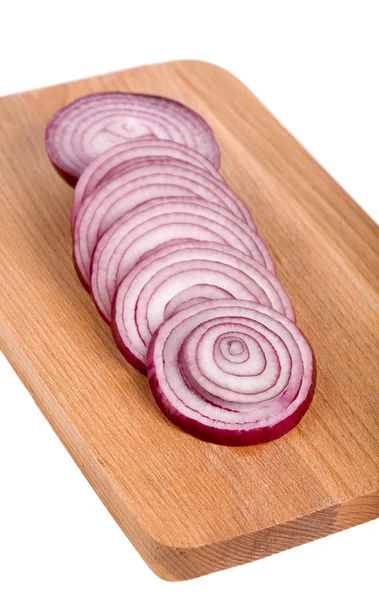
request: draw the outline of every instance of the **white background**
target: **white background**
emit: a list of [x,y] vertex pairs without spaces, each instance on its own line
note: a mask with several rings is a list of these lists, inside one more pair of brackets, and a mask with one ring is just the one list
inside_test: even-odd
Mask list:
[[[199,58],[226,67],[242,80],[265,104],[370,215],[379,222],[378,182],[379,96],[378,88],[379,26],[377,1],[236,1],[157,1],[51,2],[13,0],[0,10],[0,95],[153,62],[183,58]],[[161,581],[149,570],[112,519],[40,413],[5,359],[0,356],[0,597],[4,600],[116,600],[151,596],[155,599],[185,598],[230,597],[298,599],[359,599],[378,597],[379,520],[361,526],[263,560],[192,581],[174,584]]]

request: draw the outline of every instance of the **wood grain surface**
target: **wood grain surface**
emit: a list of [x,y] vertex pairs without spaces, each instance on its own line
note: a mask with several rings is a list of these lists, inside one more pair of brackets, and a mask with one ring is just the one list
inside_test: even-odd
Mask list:
[[[168,580],[186,579],[253,560],[332,533],[379,516],[379,229],[368,217],[237,79],[221,68],[202,62],[184,61],[144,67],[0,99],[0,190],[1,212],[0,257],[0,346],[35,398],[37,404],[117,522],[155,573]],[[164,95],[185,103],[205,117],[214,130],[222,151],[222,173],[233,190],[247,203],[276,263],[278,274],[294,304],[298,323],[314,349],[319,377],[312,406],[298,427],[281,439],[262,446],[237,449],[212,445],[196,440],[169,423],[154,404],[145,378],[127,365],[113,343],[110,332],[77,279],[72,265],[69,217],[73,191],[53,170],[45,153],[43,139],[45,125],[52,113],[81,94],[106,90],[121,90]]]

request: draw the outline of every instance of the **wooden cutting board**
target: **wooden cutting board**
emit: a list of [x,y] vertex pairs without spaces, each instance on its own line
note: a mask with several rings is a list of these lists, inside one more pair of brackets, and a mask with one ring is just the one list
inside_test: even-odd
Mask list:
[[[181,61],[130,70],[0,99],[0,190],[1,212],[0,259],[0,345],[56,432],[115,519],[154,572],[168,580],[186,579],[254,560],[379,517],[379,239],[378,228],[241,83],[221,68],[201,62]],[[275,261],[278,274],[293,301],[299,325],[314,348],[318,371],[317,388],[311,408],[298,427],[280,440],[259,447],[237,448],[221,447],[198,441],[169,423],[154,404],[145,378],[128,366],[113,344],[110,331],[96,312],[90,298],[79,283],[72,266],[69,215],[73,193],[52,168],[44,151],[44,127],[52,113],[81,94],[106,90],[121,90],[164,95],[185,103],[205,117],[214,130],[222,151],[222,173],[235,192],[247,203]]]

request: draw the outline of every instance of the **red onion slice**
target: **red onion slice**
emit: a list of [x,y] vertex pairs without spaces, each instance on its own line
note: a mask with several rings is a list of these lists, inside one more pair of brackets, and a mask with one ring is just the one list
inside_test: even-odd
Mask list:
[[171,141],[151,138],[150,140],[144,139],[125,142],[112,147],[95,158],[87,167],[81,175],[75,188],[74,200],[72,210],[72,218],[74,222],[79,207],[85,197],[89,195],[107,175],[116,175],[115,169],[119,167],[122,163],[138,158],[147,157],[167,157],[181,160],[207,171],[216,178],[222,179],[220,174],[210,161],[204,156],[184,145]]
[[[77,269],[84,284],[88,286],[90,273],[90,264],[94,250],[99,239],[117,220],[134,208],[151,199],[159,197],[177,197],[195,195],[193,191],[197,190],[206,201],[209,197],[215,201],[207,202],[207,206],[212,207],[219,212],[230,215],[228,219],[236,223],[236,231],[241,231],[242,238],[250,237],[254,246],[259,246],[261,253],[264,257],[264,262],[269,269],[274,271],[273,263],[262,240],[251,227],[246,226],[246,224],[227,209],[225,209],[219,197],[215,195],[207,188],[189,180],[169,174],[165,175],[158,174],[131,180],[118,188],[113,189],[117,184],[114,179],[104,186],[104,188],[95,190],[83,203],[78,213],[73,232],[75,249],[74,253]],[[124,181],[133,176],[134,171],[121,176]],[[242,249],[241,244],[235,247]],[[164,169],[160,164],[157,168]],[[141,168],[142,172],[146,168]]]
[[[113,303],[112,320],[112,329],[115,340],[120,350],[131,363],[144,373],[145,366],[146,351],[154,332],[160,324],[178,311],[209,299],[235,298],[251,300],[273,308],[282,313],[292,320],[294,316],[293,309],[287,295],[276,277],[258,262],[241,252],[230,247],[215,243],[188,241],[186,242],[166,245],[157,250],[146,255],[130,270],[119,286]],[[99,282],[104,284],[103,293],[107,294],[107,286],[104,278]]]
[[[146,200],[160,195],[167,196],[185,196],[196,195],[229,209],[234,214],[248,223],[251,228],[256,229],[250,214],[246,207],[236,195],[229,189],[225,183],[214,179],[211,175],[206,176],[192,170],[191,165],[183,167],[157,164],[133,169],[99,186],[87,197],[80,207],[77,215],[73,219],[73,230],[74,236],[78,225],[83,218],[87,224],[93,221],[92,228],[95,237],[94,242],[121,216],[129,209]],[[152,188],[146,191],[146,186],[155,186],[153,185],[164,186],[162,195],[158,193],[158,188],[151,196]],[[99,222],[99,231],[96,227],[95,222]]]
[[155,96],[117,92],[103,92],[80,97],[56,112],[50,120],[45,133],[45,145],[50,158],[55,165],[64,172],[77,179],[93,158],[112,147],[127,140],[155,137],[154,138],[170,140],[187,146],[208,158],[217,169],[220,163],[220,152],[211,129],[202,117],[187,107],[175,101]]
[[[143,254],[165,242],[187,238],[203,241],[212,241],[232,246],[251,256],[272,271],[273,264],[266,247],[257,233],[247,228],[230,213],[218,206],[212,207],[201,199],[192,198],[184,199],[167,199],[159,198],[144,203],[130,211],[116,222],[100,239],[93,254],[91,284],[91,293],[101,314],[109,321],[113,297],[119,283]],[[89,261],[83,259],[81,240],[75,240],[75,256],[78,267],[84,279],[89,276]]]
[[[159,165],[171,168],[176,167],[186,169],[205,177],[211,181],[214,179],[212,175],[203,168],[196,165],[193,165],[184,160],[170,157],[140,157],[122,163],[110,170],[99,182],[98,187],[102,187],[107,182],[111,180],[120,178],[122,175],[142,167],[156,167]],[[217,179],[221,182],[221,177]]]
[[308,409],[313,393],[313,356],[307,341],[293,322],[273,309],[250,301],[227,300],[210,300],[180,311],[163,323],[156,331],[148,348],[147,365],[150,386],[157,403],[168,419],[187,432],[203,440],[218,444],[238,446],[258,444],[279,438],[295,427]]
[[126,161],[118,165],[109,171],[99,182],[98,187],[101,188],[110,180],[119,180],[125,174],[132,172],[143,167],[154,167],[158,173],[158,166],[169,168],[171,172],[174,167],[190,170],[191,173],[206,177],[210,182],[214,179],[212,175],[203,168],[198,166],[193,165],[183,160],[169,157],[141,157]]

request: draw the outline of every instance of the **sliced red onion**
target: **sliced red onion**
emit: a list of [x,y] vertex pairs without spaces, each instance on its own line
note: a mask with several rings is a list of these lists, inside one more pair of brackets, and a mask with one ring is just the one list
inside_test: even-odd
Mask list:
[[204,156],[188,147],[173,141],[156,139],[152,138],[149,140],[144,138],[139,140],[128,141],[112,147],[95,158],[86,168],[81,175],[75,188],[74,199],[72,210],[72,218],[74,222],[79,207],[85,197],[89,195],[106,176],[115,176],[117,173],[116,169],[122,164],[137,158],[148,157],[167,157],[182,160],[207,171],[216,178],[222,179],[220,174],[210,161]]
[[[287,295],[276,277],[258,262],[241,252],[225,245],[209,242],[186,241],[182,243],[167,244],[154,252],[149,252],[133,267],[119,285],[113,304],[112,319],[112,329],[115,340],[120,350],[131,363],[144,373],[146,352],[154,332],[161,323],[179,311],[209,299],[235,298],[250,300],[275,309],[289,318],[294,319],[293,308]],[[105,275],[98,282],[102,289],[97,289],[96,303],[105,311],[101,296],[109,300],[109,292]]]
[[[227,186],[224,182],[215,180],[211,175],[206,176],[194,171],[191,164],[185,168],[176,166],[159,164],[133,169],[99,186],[87,197],[80,207],[73,224],[74,237],[78,226],[83,227],[82,220],[87,224],[92,223],[91,227],[95,237],[94,242],[121,216],[129,209],[151,198],[161,196],[185,196],[196,195],[229,209],[234,214],[249,223],[250,227],[256,229],[250,214],[246,207],[241,201]],[[97,222],[100,228],[95,227]]]
[[[214,202],[203,203],[223,215],[229,215],[229,220],[236,224],[236,232],[240,231],[244,239],[248,236],[252,239],[253,248],[258,245],[264,258],[264,262],[269,269],[274,271],[273,263],[262,240],[254,230],[228,210],[224,208],[218,196],[213,195],[207,188],[194,184],[189,180],[183,183],[183,179],[170,174],[163,176],[158,174],[130,181],[121,187],[113,190],[114,180],[105,185],[104,188],[95,190],[83,203],[78,213],[75,223],[73,235],[75,249],[74,254],[77,268],[81,275],[81,279],[87,284],[89,283],[90,265],[93,253],[98,241],[107,230],[120,218],[134,208],[151,199],[159,197],[165,198],[172,197],[176,198],[194,195],[192,190],[197,190],[202,194],[202,198],[214,198]],[[134,173],[126,173],[121,179],[130,177]],[[108,194],[106,188],[114,191]],[[187,188],[181,187],[187,184]]]
[[147,365],[150,386],[157,403],[167,418],[185,431],[203,440],[218,444],[237,446],[258,444],[281,437],[298,424],[308,408],[313,395],[313,356],[307,341],[293,322],[273,309],[250,301],[221,299],[206,301],[176,313],[157,329],[148,348]]
[[[246,227],[228,211],[217,206],[212,207],[203,200],[194,198],[168,199],[159,198],[147,202],[133,209],[117,221],[100,239],[93,254],[91,284],[91,293],[101,314],[109,321],[112,301],[117,287],[121,281],[143,254],[165,242],[187,238],[203,241],[213,241],[236,248],[249,255],[272,271],[273,264],[266,247],[257,233]],[[75,256],[77,264],[84,278],[89,276],[89,262],[84,263],[80,250],[82,245],[78,239],[75,243]],[[85,270],[81,268],[84,264]]]
[[187,169],[191,171],[191,173],[198,174],[205,177],[211,181],[214,179],[212,175],[203,168],[189,163],[180,159],[168,157],[139,157],[122,163],[110,170],[99,182],[98,187],[100,188],[109,181],[115,179],[119,180],[123,175],[134,171],[143,167],[155,167],[156,171],[158,171],[158,166],[168,167],[171,171],[174,167]]
[[211,129],[202,117],[187,107],[175,101],[155,96],[117,92],[105,92],[92,94],[78,98],[55,113],[48,123],[45,134],[45,145],[50,158],[55,165],[64,172],[74,177],[78,178],[91,161],[101,153],[122,142],[133,139],[152,138],[171,140],[184,145],[207,157],[217,169],[220,163],[220,152]]
[[[203,168],[180,159],[169,157],[140,157],[122,163],[110,170],[99,182],[98,187],[102,187],[107,182],[113,179],[120,178],[122,175],[142,167],[157,167],[157,165],[165,166],[170,168],[170,172],[173,167],[183,168],[191,171],[191,173],[196,173],[207,178],[208,180],[213,181],[214,177],[207,171]],[[221,177],[217,179],[221,182]],[[226,186],[225,182],[222,183]]]
[[205,177],[212,182],[216,179],[225,190],[227,189],[231,198],[234,200],[235,195],[228,187],[225,181],[216,169],[212,172],[203,165],[195,164],[185,159],[185,157],[180,158],[171,156],[146,156],[127,160],[110,169],[100,180],[98,184],[100,186],[105,182],[121,175],[129,170],[135,169],[139,166],[148,166],[152,164],[166,164],[186,168]]
[[270,441],[284,435],[299,422],[311,402],[315,380],[313,373],[313,356],[306,340],[293,322],[294,315],[291,303],[275,275],[272,259],[257,232],[248,209],[228,187],[218,172],[220,153],[211,129],[199,115],[177,102],[160,97],[107,91],[79,98],[53,115],[45,131],[45,142],[52,164],[70,182],[82,175],[76,187],[71,220],[74,240],[74,261],[80,280],[88,288],[91,274],[91,292],[100,313],[108,321],[112,316],[112,331],[117,344],[130,363],[147,374],[154,397],[166,416],[185,431],[203,440],[226,445],[247,445]]

